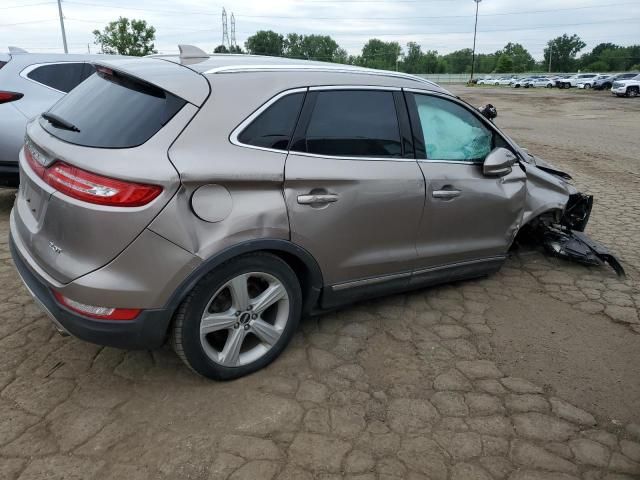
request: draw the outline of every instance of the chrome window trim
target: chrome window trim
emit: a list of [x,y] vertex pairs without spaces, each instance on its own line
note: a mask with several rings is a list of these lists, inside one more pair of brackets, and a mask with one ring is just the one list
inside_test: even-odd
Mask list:
[[353,85],[349,84],[343,85],[337,84],[339,85],[322,85],[309,87],[309,91],[333,91],[356,90],[374,90],[389,91],[393,92],[402,91],[401,87],[386,86],[366,85]]
[[383,76],[405,79],[427,84],[440,88],[436,83],[424,78],[404,73],[381,70],[377,71],[363,68],[342,66],[289,64],[275,64],[271,65],[267,64],[257,65],[246,64],[244,65],[231,65],[216,67],[210,69],[203,72],[204,75],[209,74],[218,74],[248,72],[288,71],[311,71],[360,74],[364,75]]
[[24,79],[56,92],[66,95],[67,93],[28,77],[28,74],[38,68],[43,66],[65,64],[84,64],[92,62],[80,61],[59,61],[57,62],[50,62],[33,64],[28,66],[22,70],[19,74]]
[[402,161],[415,162],[416,160],[412,158],[394,157],[375,157],[322,155],[292,150],[281,150],[265,147],[256,146],[243,143],[239,141],[238,137],[246,127],[262,113],[280,99],[288,95],[309,91],[371,90],[380,90],[393,92],[403,90],[399,87],[357,85],[350,85],[335,85],[317,86],[296,88],[283,91],[275,95],[255,111],[235,128],[231,133],[228,140],[234,145],[241,147],[282,154],[290,154],[309,157],[342,160],[381,161]]
[[376,161],[391,161],[398,162],[396,161],[409,162],[416,162],[416,159],[412,158],[394,157],[374,157],[352,156],[345,156],[323,155],[304,152],[300,152],[292,150],[288,152],[293,155],[327,159],[344,160]]
[[439,163],[454,164],[475,165],[475,166],[484,164],[483,163],[483,161],[474,161],[452,160],[448,160],[426,159],[418,159],[416,160],[420,163]]

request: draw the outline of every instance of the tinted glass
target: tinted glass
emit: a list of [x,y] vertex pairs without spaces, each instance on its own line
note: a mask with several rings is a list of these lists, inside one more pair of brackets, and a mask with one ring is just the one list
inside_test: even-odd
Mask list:
[[125,76],[100,73],[93,75],[53,106],[49,111],[77,128],[79,132],[66,129],[41,117],[40,124],[51,134],[65,141],[83,146],[113,148],[126,148],[140,145],[145,142],[158,131],[185,105],[185,101],[161,89]]
[[398,121],[392,92],[380,91],[322,91],[317,93],[317,99],[306,132],[303,151],[316,154],[338,156],[397,157],[402,155]]
[[448,100],[426,95],[414,95],[423,133],[428,159],[477,162],[482,160],[491,152],[493,136],[492,132],[483,125],[479,118],[463,107]]
[[61,63],[57,64],[45,65],[36,68],[27,74],[28,78],[60,91],[67,93],[69,92],[87,78],[95,72],[94,66],[86,63]]
[[242,143],[256,146],[276,149],[281,150],[287,150],[290,139],[293,132],[304,97],[304,93],[295,93],[284,97],[278,100],[261,114],[238,136],[238,140]]

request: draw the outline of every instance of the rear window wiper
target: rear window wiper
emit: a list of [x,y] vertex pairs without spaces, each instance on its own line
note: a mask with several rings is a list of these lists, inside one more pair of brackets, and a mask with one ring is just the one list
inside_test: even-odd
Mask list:
[[42,117],[48,121],[53,125],[60,128],[76,132],[81,132],[75,125],[61,117],[53,113],[47,112],[42,113]]

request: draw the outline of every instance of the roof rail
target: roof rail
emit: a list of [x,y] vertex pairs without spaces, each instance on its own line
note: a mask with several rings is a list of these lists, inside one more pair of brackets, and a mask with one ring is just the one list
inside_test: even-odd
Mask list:
[[206,52],[199,48],[195,46],[186,44],[179,44],[178,46],[180,53],[180,59],[203,58],[207,58],[210,56]]
[[9,53],[15,54],[22,53],[28,53],[28,51],[22,48],[14,46],[10,46],[8,47]]
[[427,79],[402,72],[398,72],[357,67],[347,65],[341,66],[338,64],[331,65],[301,64],[291,63],[293,64],[270,64],[256,65],[252,64],[238,65],[230,65],[218,67],[214,67],[202,73],[205,74],[232,73],[240,72],[263,71],[281,71],[285,70],[294,71],[324,71],[346,73],[374,75],[401,78],[431,85],[438,86],[435,82]]

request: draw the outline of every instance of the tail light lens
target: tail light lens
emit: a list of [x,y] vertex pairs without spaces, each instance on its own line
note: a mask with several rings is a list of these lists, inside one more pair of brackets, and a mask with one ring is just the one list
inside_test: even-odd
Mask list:
[[0,104],[7,103],[17,100],[21,99],[24,95],[22,93],[7,91],[0,91]]
[[25,145],[24,152],[27,162],[34,172],[48,184],[62,193],[79,200],[94,204],[109,206],[126,207],[136,207],[148,204],[162,192],[162,187],[125,181],[95,174],[60,161],[56,161],[52,165],[45,167],[37,161],[29,145]]
[[140,309],[132,309],[105,307],[87,305],[70,299],[64,296],[59,292],[53,291],[54,296],[59,303],[69,309],[86,317],[105,320],[132,320],[136,318],[142,310]]

